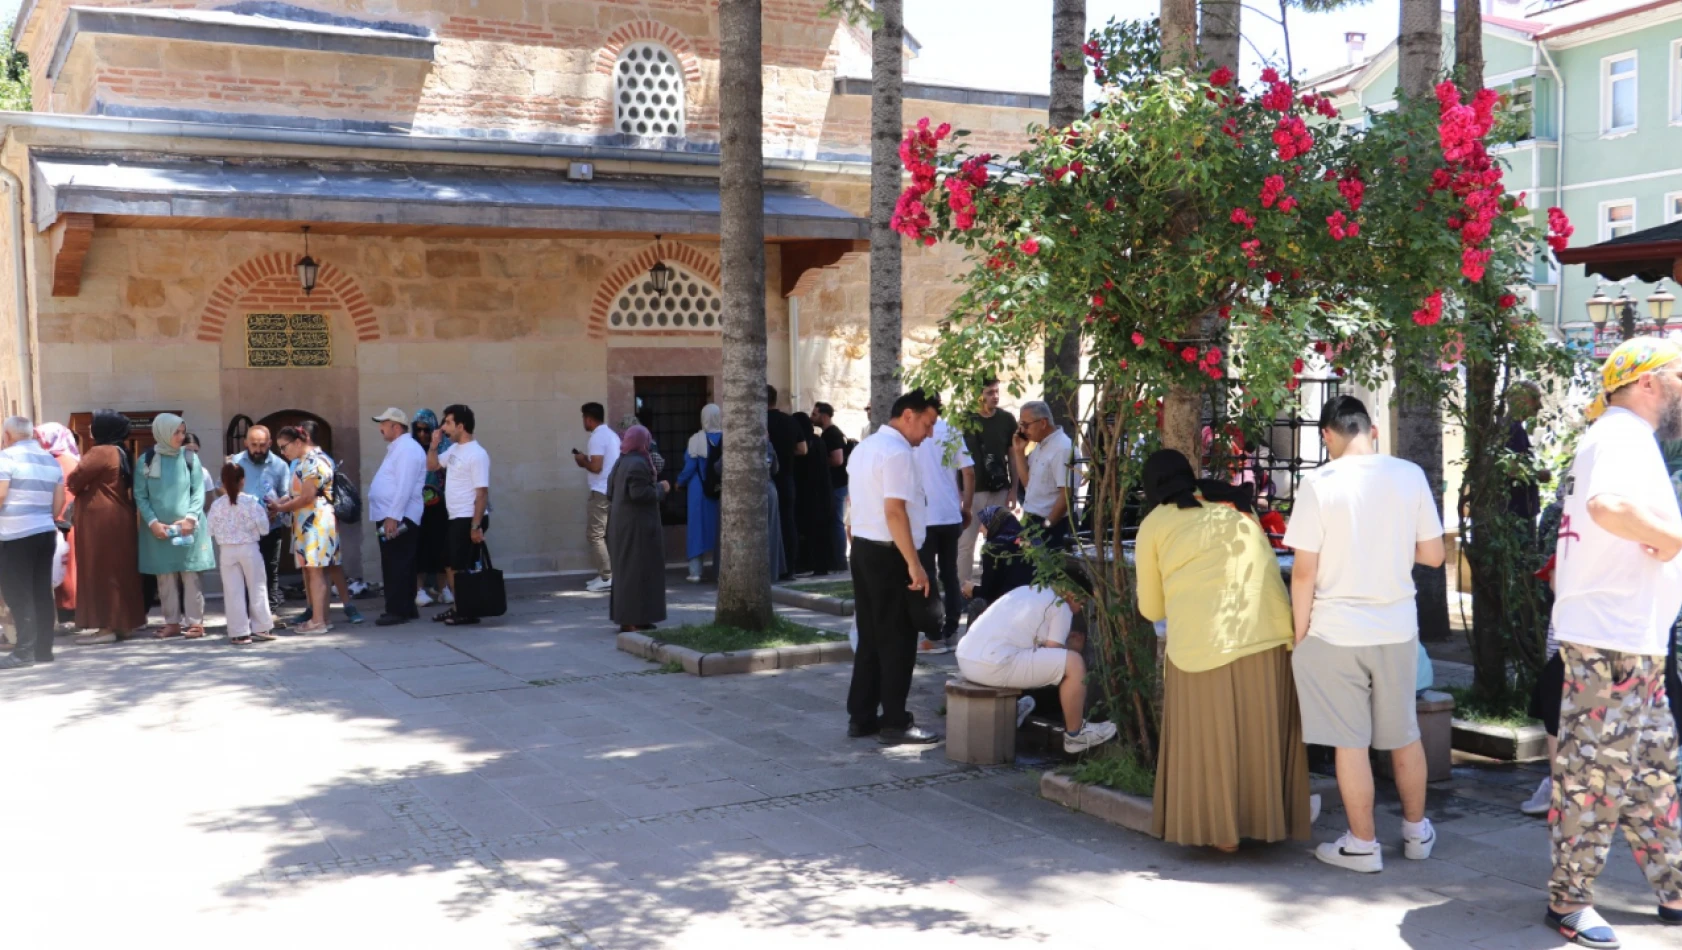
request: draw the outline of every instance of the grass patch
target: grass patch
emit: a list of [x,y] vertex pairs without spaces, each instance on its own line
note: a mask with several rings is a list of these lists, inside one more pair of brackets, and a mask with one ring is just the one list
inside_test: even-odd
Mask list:
[[1512,690],[1501,696],[1491,697],[1470,687],[1462,686],[1451,686],[1444,690],[1455,698],[1454,717],[1482,725],[1516,728],[1534,724],[1536,720],[1528,715],[1528,697],[1522,695],[1516,690]]
[[846,633],[826,630],[795,623],[779,615],[775,617],[768,630],[756,632],[714,623],[682,626],[666,631],[655,631],[653,637],[663,642],[705,653],[728,652],[799,645],[846,639]]
[[1142,762],[1134,750],[1112,744],[1103,751],[1087,758],[1075,766],[1071,774],[1074,780],[1081,783],[1105,786],[1122,792],[1147,798],[1153,796],[1155,780],[1154,768]]
[[782,585],[802,592],[854,600],[852,580],[838,580],[820,581]]
[[675,661],[668,661],[660,666],[659,671],[664,674],[675,674],[684,672],[684,668],[681,662]]

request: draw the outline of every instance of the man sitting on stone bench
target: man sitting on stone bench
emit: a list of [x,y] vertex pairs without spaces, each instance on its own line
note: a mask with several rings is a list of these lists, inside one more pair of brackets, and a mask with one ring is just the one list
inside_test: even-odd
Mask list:
[[[955,650],[957,665],[965,679],[982,686],[1027,690],[1057,686],[1066,728],[1064,747],[1068,753],[1081,753],[1116,737],[1117,729],[1113,724],[1084,721],[1086,667],[1081,653],[1085,635],[1070,631],[1082,596],[1074,591],[1066,594],[1040,586],[1024,586],[1006,593],[971,624]],[[1023,697],[1018,726],[1032,707],[1032,699]]]

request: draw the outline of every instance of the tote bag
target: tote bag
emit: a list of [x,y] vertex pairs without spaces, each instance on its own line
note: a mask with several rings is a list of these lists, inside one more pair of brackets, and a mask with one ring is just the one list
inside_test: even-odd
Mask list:
[[481,558],[473,571],[457,572],[454,577],[455,593],[458,611],[467,617],[497,617],[506,614],[506,590],[502,572],[493,566],[488,545],[480,545]]

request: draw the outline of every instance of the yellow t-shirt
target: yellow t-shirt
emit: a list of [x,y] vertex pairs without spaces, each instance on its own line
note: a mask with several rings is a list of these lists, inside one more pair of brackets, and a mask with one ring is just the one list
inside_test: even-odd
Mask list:
[[1229,506],[1205,501],[1200,508],[1182,509],[1170,504],[1159,506],[1142,522],[1137,536],[1136,559],[1139,611],[1152,622],[1168,618],[1167,657],[1183,672],[1204,672],[1261,651],[1293,643],[1292,614],[1274,549],[1254,518]]

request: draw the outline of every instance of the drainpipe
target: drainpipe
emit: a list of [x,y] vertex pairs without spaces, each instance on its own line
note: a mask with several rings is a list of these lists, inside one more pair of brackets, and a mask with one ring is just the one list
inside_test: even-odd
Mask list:
[[[1565,125],[1566,109],[1566,86],[1564,77],[1552,60],[1543,40],[1537,40],[1536,45],[1553,74],[1558,86],[1558,97],[1556,137],[1556,179],[1554,189],[1556,206],[1563,207],[1563,159],[1567,138]],[[1565,282],[1565,274],[1561,264],[1556,282],[1555,307],[1555,329],[1563,335],[1563,294]]]
[[16,343],[20,390],[21,415],[33,420],[35,416],[32,364],[30,342],[25,250],[24,203],[22,183],[10,170],[0,166],[0,183],[4,184],[11,197],[11,243],[17,338]]
[[801,404],[800,399],[799,346],[799,298],[795,296],[788,297],[790,346],[789,350],[790,366],[790,404],[797,412]]

